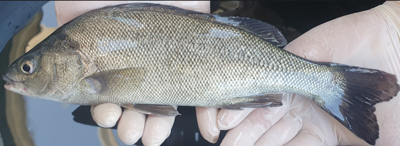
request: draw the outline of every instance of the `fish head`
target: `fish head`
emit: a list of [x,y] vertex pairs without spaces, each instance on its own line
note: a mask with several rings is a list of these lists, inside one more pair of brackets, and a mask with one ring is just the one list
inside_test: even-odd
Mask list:
[[51,37],[43,42],[36,46],[30,51],[13,62],[2,76],[6,83],[4,86],[7,90],[23,95],[45,99],[53,100],[61,102],[69,94],[78,89],[75,88],[83,74],[83,68],[80,59],[80,55],[76,50],[64,45],[66,41]]
[[38,82],[42,82],[39,80],[42,80],[39,73],[41,61],[42,57],[41,54],[36,51],[36,52],[26,54],[22,56],[15,61],[10,65],[6,71],[2,76],[3,80],[7,81],[6,82],[4,86],[6,89],[23,95],[27,95],[31,96],[34,95],[35,88],[39,88],[37,87],[41,85],[36,83]]

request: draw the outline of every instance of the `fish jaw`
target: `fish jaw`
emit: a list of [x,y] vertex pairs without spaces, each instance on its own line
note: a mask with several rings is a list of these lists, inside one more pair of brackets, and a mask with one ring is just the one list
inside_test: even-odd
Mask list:
[[2,75],[3,80],[7,83],[4,85],[5,89],[10,90],[12,87],[11,83],[11,79],[9,79],[6,75]]
[[6,83],[4,86],[4,88],[10,91],[23,95],[30,95],[29,93],[22,83],[22,81],[15,81],[11,79],[7,76],[4,74],[3,73],[2,78]]

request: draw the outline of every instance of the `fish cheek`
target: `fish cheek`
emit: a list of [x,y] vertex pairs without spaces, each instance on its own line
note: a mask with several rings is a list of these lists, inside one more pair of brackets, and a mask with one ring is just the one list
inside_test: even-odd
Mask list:
[[56,57],[53,65],[52,66],[52,73],[51,78],[53,86],[51,87],[53,91],[54,96],[60,97],[61,98],[64,96],[68,95],[77,85],[79,81],[82,77],[83,76],[84,68],[80,62],[78,61],[80,58],[78,54],[71,52],[67,52],[69,53],[64,53]]
[[45,79],[40,78],[42,77],[34,77],[36,78],[31,78],[23,83],[23,86],[20,87],[22,93],[32,96],[41,97],[47,94],[49,87],[48,81]]
[[42,58],[40,65],[34,74],[30,75],[29,79],[26,81],[24,86],[28,87],[28,91],[32,96],[36,96],[41,98],[55,100],[59,100],[63,98],[73,87],[80,76],[75,75],[80,73],[79,69],[82,68],[75,60],[79,58],[76,54],[70,53],[64,53],[57,52],[53,53],[46,53]]
[[52,74],[53,70],[51,65],[53,62],[53,58],[55,58],[50,56],[52,55],[46,55],[41,58],[40,64],[37,64],[35,72],[31,75],[29,75],[24,83],[24,85],[26,89],[22,89],[24,90],[33,96],[36,96],[41,97],[46,96],[50,91],[51,93],[52,79]]

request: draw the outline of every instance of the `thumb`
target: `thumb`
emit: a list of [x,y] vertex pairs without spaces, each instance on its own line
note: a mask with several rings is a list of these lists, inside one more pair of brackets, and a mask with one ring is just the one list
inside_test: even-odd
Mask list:
[[384,35],[386,35],[386,23],[379,17],[376,11],[372,10],[368,10],[348,15],[326,22],[310,30],[299,37],[286,46],[285,49],[295,54],[311,60],[325,62],[347,63],[349,65],[349,60],[357,60],[353,57],[359,56],[358,53],[366,50],[370,50],[374,47],[379,44],[381,40],[385,39]]

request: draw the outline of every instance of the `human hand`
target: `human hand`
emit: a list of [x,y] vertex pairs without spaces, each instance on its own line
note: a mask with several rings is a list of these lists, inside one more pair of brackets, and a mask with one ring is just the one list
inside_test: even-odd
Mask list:
[[[115,104],[109,103],[105,103],[99,105],[93,106],[91,111],[93,119],[99,126],[106,127],[113,127],[118,122],[117,132],[119,137],[125,144],[130,145],[136,143],[141,136],[143,145],[161,145],[169,135],[175,119],[175,117],[162,117],[148,115],[146,119],[146,115],[130,110],[126,110],[122,113],[121,107]],[[127,1],[98,1],[100,2],[90,1],[84,2],[78,1],[74,2],[60,1],[55,1],[55,7],[58,25],[60,26],[78,16],[91,10],[107,6],[116,5],[126,3],[128,3]],[[157,3],[175,6],[190,10],[199,11],[205,13],[209,13],[210,9],[210,3],[207,1],[184,1],[180,2],[174,1],[170,2],[166,1],[151,1],[148,3]],[[134,2],[130,1],[129,4]]]
[[[365,141],[361,140],[343,126],[320,108],[313,102],[306,98],[299,95],[285,94],[283,98],[283,106],[271,108],[254,109],[246,109],[242,111],[218,110],[214,108],[197,108],[197,114],[200,131],[204,138],[211,142],[215,142],[218,138],[220,130],[230,130],[222,141],[221,145],[311,145],[368,145]],[[370,10],[341,17],[316,27],[301,36],[286,46],[285,49],[293,53],[311,60],[326,62],[332,62],[350,65],[377,69],[400,76],[400,56],[398,52],[400,48],[399,38],[400,18],[400,2],[386,2],[381,6]],[[391,101],[377,104],[375,113],[380,127],[380,135],[375,145],[392,145],[400,143],[399,136],[400,138],[400,101],[399,97],[394,97]]]

